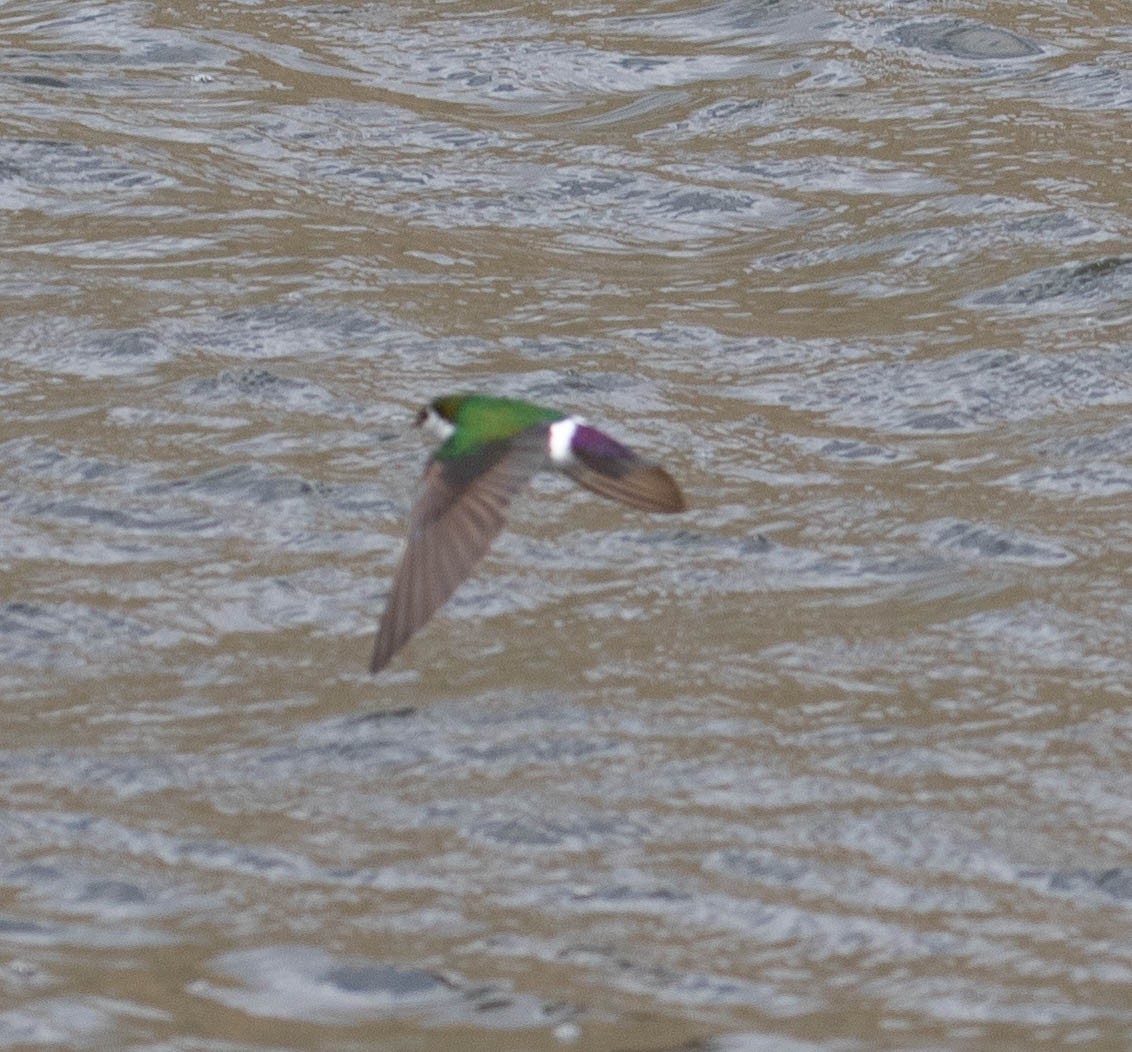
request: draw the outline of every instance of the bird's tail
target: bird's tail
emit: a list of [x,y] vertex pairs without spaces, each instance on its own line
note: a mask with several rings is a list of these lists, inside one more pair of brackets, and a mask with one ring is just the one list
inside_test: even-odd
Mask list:
[[626,450],[627,455],[605,455],[575,448],[573,462],[563,470],[582,486],[598,494],[644,510],[667,513],[681,512],[687,508],[686,501],[677,483],[663,468]]

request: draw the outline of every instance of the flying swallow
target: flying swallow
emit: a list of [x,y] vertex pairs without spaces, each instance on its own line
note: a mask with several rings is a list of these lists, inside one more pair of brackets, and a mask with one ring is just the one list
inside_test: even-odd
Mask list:
[[402,646],[423,626],[471,573],[503,526],[509,503],[540,469],[559,470],[590,491],[641,509],[672,514],[687,508],[681,489],[668,473],[578,417],[522,401],[479,394],[464,393],[437,398],[419,411],[416,421],[443,439],[424,471],[421,492],[410,513],[407,542],[390,591],[370,663],[370,672],[379,672]]

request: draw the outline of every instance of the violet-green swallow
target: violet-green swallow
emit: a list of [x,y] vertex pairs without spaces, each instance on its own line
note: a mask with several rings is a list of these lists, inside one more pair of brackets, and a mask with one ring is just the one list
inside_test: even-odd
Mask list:
[[541,468],[561,471],[591,491],[641,509],[669,513],[682,511],[687,506],[679,486],[663,468],[646,460],[580,418],[519,400],[464,393],[437,398],[418,412],[416,425],[426,425],[443,440],[424,470],[422,490],[410,514],[406,547],[395,575],[375,643],[369,670],[376,673],[417,632],[468,576],[503,527],[508,504]]

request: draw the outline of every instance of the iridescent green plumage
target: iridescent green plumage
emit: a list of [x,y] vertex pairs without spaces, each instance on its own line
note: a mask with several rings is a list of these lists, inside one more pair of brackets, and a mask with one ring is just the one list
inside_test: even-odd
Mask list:
[[533,426],[553,423],[565,418],[566,414],[524,401],[478,394],[458,394],[438,398],[432,404],[436,411],[456,429],[434,454],[436,459],[447,460],[477,452],[490,443],[512,439],[518,434]]

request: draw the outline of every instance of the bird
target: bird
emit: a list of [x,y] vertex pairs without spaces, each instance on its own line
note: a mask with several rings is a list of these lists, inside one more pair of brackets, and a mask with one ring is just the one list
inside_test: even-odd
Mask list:
[[672,514],[686,510],[686,501],[678,484],[664,468],[640,455],[579,417],[521,400],[466,391],[436,398],[418,411],[414,425],[425,428],[441,440],[425,467],[418,496],[409,514],[407,540],[388,595],[369,665],[371,674],[379,672],[467,578],[503,528],[510,503],[540,469],[561,472],[592,492],[642,510]]

